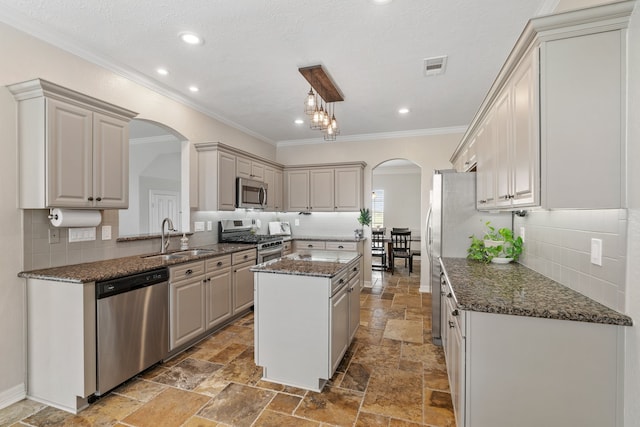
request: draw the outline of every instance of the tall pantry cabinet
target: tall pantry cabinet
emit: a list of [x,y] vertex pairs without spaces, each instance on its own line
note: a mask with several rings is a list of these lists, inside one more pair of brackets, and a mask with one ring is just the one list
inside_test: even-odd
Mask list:
[[61,207],[70,208],[128,208],[128,192],[129,146],[128,123],[136,113],[40,79],[29,81],[8,86],[18,103],[18,119],[20,175],[19,179],[20,193],[19,207],[31,209]]

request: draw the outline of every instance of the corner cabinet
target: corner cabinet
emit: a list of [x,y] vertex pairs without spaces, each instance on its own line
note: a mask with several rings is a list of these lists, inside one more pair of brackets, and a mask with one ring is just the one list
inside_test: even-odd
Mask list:
[[40,79],[7,86],[18,102],[19,164],[20,208],[31,209],[60,207],[69,208],[128,208],[128,193],[129,145],[128,122],[138,114],[130,111]]
[[533,19],[528,23],[450,161],[461,171],[463,154],[474,143],[476,147],[477,165],[477,209],[509,209],[539,206],[546,209],[593,209],[620,208],[626,206],[624,179],[625,174],[626,54],[627,24],[634,2],[626,1]]
[[359,211],[363,204],[363,173],[365,164],[361,163],[334,164],[310,166],[285,167],[285,191],[287,203],[285,207],[287,211],[336,212],[342,212]]

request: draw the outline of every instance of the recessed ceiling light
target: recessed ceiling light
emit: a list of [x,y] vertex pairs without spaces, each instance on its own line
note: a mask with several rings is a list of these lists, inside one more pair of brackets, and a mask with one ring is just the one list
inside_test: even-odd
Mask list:
[[293,122],[298,125],[304,124],[304,120],[301,119],[297,119]]
[[167,70],[164,68],[159,68],[156,70],[158,74],[165,76],[169,74],[168,70]]
[[200,89],[196,86],[190,86],[189,89],[191,92],[198,92],[199,90]]
[[399,114],[408,114],[410,111],[410,109],[408,108],[400,108],[398,111]]
[[180,39],[184,42],[188,44],[195,45],[200,45],[204,43],[204,41],[201,37],[194,33],[188,32],[183,32],[179,34]]

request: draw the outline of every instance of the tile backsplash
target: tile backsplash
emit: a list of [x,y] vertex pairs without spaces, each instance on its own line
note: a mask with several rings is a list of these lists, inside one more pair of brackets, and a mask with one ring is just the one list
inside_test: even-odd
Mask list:
[[[524,265],[609,307],[624,312],[625,290],[626,246],[627,213],[625,209],[610,209],[608,210],[568,210],[552,211],[536,210],[528,211],[525,217],[515,217],[514,228],[516,235],[520,235],[521,226],[525,231],[524,250],[519,262]],[[592,264],[590,260],[592,238],[602,239],[602,266]]]

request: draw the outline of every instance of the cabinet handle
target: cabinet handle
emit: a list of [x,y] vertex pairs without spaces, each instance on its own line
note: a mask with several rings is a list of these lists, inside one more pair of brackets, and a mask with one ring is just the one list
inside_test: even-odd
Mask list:
[[313,245],[312,244],[308,244],[308,248],[313,248]]
[[211,280],[211,278],[207,278],[207,282],[210,282]]
[[97,197],[96,200],[97,201],[99,202],[103,199],[101,197]]
[[469,161],[465,161],[464,164],[466,166],[467,166],[471,163]]
[[249,257],[249,256],[245,254],[243,258],[246,259]]
[[449,326],[450,328],[454,328],[455,327],[455,323],[452,321],[448,321]]
[[337,247],[340,249],[344,249],[344,246],[340,245]]
[[218,261],[216,265],[219,267],[223,265],[223,262],[222,261]]
[[450,291],[447,295],[447,298],[452,298],[452,294]]
[[92,201],[95,199],[91,196],[89,196],[88,199],[88,201]]
[[451,312],[452,316],[459,316],[459,311],[456,309]]
[[189,269],[185,271],[185,276],[188,276],[192,274],[194,272],[190,269]]

